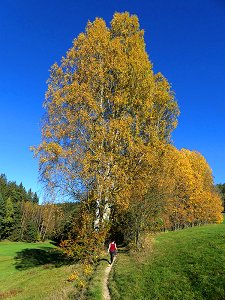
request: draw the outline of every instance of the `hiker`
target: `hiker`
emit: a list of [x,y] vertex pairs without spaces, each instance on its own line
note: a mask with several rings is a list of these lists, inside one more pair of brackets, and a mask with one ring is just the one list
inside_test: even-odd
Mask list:
[[113,241],[115,240],[111,241],[108,248],[108,252],[110,253],[110,264],[114,263],[113,262],[114,256],[115,256],[117,251],[117,247],[115,241]]

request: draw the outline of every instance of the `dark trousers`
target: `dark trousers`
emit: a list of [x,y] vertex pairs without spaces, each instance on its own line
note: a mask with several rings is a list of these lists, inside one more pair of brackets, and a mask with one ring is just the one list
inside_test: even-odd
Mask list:
[[115,254],[116,256],[116,251],[110,251],[110,263],[112,264]]

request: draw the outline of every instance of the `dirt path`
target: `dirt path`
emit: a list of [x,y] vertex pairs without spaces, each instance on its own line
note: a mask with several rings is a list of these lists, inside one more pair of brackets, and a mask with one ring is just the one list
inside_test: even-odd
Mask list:
[[104,278],[103,281],[103,299],[105,300],[109,300],[111,299],[108,287],[108,284],[109,274],[111,270],[115,260],[115,257],[114,260],[112,264],[110,266],[110,264],[106,267],[105,272]]

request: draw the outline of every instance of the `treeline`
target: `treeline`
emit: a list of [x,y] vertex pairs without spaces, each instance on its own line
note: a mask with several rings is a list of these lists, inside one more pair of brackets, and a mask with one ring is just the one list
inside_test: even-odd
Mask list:
[[39,199],[36,193],[31,191],[30,188],[27,192],[22,183],[18,185],[14,182],[7,180],[6,176],[3,173],[0,177],[0,240],[5,239],[16,241],[41,241],[49,238],[56,239],[63,234],[64,227],[69,221],[70,216],[75,209],[76,204],[63,204],[59,205],[55,204],[39,204]]
[[137,246],[140,241],[140,236],[147,231],[177,230],[182,228],[222,222],[222,214],[223,208],[220,194],[214,185],[212,171],[205,159],[200,153],[184,149],[179,150],[170,145],[166,145],[158,153],[156,161],[151,163],[151,167],[143,173],[144,169],[142,169],[142,175],[135,182],[131,190],[129,202],[126,210],[121,210],[115,209],[114,221],[111,232],[128,242],[134,242]]
[[20,240],[31,241],[43,241],[49,239],[59,242],[63,237],[67,233],[71,218],[73,218],[77,211],[78,203],[64,203],[62,204],[46,203],[39,205],[34,203],[28,202],[24,202],[22,205],[22,212],[20,222]]
[[5,174],[1,174],[0,177],[0,239],[23,240],[23,235],[22,231],[28,233],[24,235],[25,241],[31,233],[27,224],[26,229],[22,225],[22,219],[23,215],[24,207],[28,205],[33,206],[38,205],[39,200],[37,194],[32,192],[30,188],[27,192],[22,183],[19,185],[12,181],[8,181]]
[[212,170],[203,156],[198,152],[185,149],[178,150],[174,146],[167,144],[162,144],[157,149],[144,153],[142,163],[140,169],[135,168],[135,173],[132,173],[132,168],[130,168],[130,182],[122,185],[114,196],[116,200],[110,207],[110,217],[101,228],[101,230],[95,228],[96,220],[96,203],[94,197],[94,191],[90,191],[83,200],[79,212],[71,220],[70,225],[64,235],[60,235],[61,245],[68,255],[78,257],[82,259],[93,256],[94,251],[98,252],[97,246],[113,237],[117,242],[132,245],[137,248],[141,247],[143,239],[147,232],[152,232],[183,229],[184,228],[222,222],[223,218],[221,213],[224,209],[222,203],[218,187],[214,185]]

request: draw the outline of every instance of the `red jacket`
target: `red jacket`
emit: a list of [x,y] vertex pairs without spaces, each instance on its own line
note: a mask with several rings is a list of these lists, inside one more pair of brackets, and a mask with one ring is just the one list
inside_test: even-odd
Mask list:
[[113,242],[109,244],[109,251],[111,252],[116,251],[117,247],[116,249],[116,243],[113,243]]

